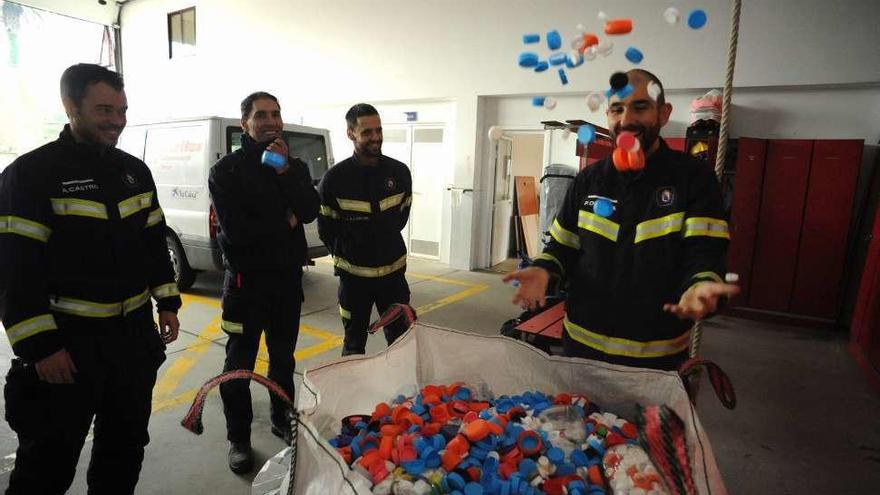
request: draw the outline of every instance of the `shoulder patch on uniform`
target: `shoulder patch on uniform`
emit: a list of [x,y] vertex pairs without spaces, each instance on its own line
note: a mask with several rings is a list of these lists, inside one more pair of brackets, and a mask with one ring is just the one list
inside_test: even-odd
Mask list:
[[389,177],[385,179],[385,186],[388,191],[392,191],[395,189],[396,183],[395,179],[390,177]]
[[125,171],[122,175],[122,180],[124,184],[130,188],[136,188],[138,185],[138,181],[136,177],[129,171]]

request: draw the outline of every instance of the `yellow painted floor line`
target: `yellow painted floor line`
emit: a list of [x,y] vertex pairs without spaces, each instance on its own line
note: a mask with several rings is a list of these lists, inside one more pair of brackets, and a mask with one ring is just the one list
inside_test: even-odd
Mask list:
[[[295,351],[294,356],[295,360],[303,360],[308,359],[342,346],[344,337],[306,325],[301,324],[299,332],[314,337],[320,340],[318,343]],[[255,365],[255,372],[262,375],[266,376],[268,369],[268,351],[265,344],[264,334],[261,338],[258,359]]]
[[210,323],[203,328],[196,338],[196,343],[189,346],[177,356],[174,362],[169,366],[158,380],[154,389],[154,402],[158,399],[162,399],[173,393],[182,379],[200,359],[213,343],[213,339],[221,335],[220,324],[220,315],[212,319]]
[[416,308],[416,312],[419,317],[426,313],[473,296],[482,292],[488,289],[488,285],[481,284],[479,285],[474,285],[464,290],[430,303],[425,304]]
[[474,283],[441,277],[410,272],[406,272],[406,277],[411,277],[454,285],[458,285],[462,286],[471,287],[479,285]]
[[189,303],[198,303],[207,305],[216,308],[220,308],[220,300],[217,298],[213,298],[202,296],[190,294],[181,294],[183,306],[185,306]]

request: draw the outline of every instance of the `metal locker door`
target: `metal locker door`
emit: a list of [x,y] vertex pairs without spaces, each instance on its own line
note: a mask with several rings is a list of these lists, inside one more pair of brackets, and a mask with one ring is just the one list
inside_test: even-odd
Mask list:
[[863,140],[816,140],[814,143],[797,269],[791,302],[791,312],[833,320],[837,317],[840,306],[845,257],[854,196],[860,167],[863,144]]
[[805,198],[807,189],[813,140],[770,140],[768,144],[760,212],[751,275],[749,306],[758,309],[782,312],[789,312],[790,302],[797,264],[797,253],[799,248]]
[[759,216],[767,145],[766,139],[740,138],[738,142],[738,152],[734,182],[733,201],[731,212],[731,241],[728,251],[728,271],[739,274],[739,283],[742,293],[732,300],[732,305],[746,305],[749,299],[749,290]]

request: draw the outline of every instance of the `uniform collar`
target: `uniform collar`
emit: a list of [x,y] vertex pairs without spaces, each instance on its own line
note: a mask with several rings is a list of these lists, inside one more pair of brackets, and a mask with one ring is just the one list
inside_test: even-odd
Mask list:
[[63,145],[71,148],[74,152],[86,155],[97,156],[105,156],[112,151],[115,147],[109,147],[101,146],[89,143],[78,142],[73,135],[69,124],[65,124],[61,132],[57,141]]

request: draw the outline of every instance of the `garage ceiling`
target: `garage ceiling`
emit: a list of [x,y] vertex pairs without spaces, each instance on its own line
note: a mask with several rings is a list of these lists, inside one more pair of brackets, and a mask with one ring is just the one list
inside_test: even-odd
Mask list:
[[102,5],[96,0],[14,0],[15,3],[77,18],[105,25],[112,25],[116,19],[118,7],[117,2],[113,0],[106,0],[106,4]]

